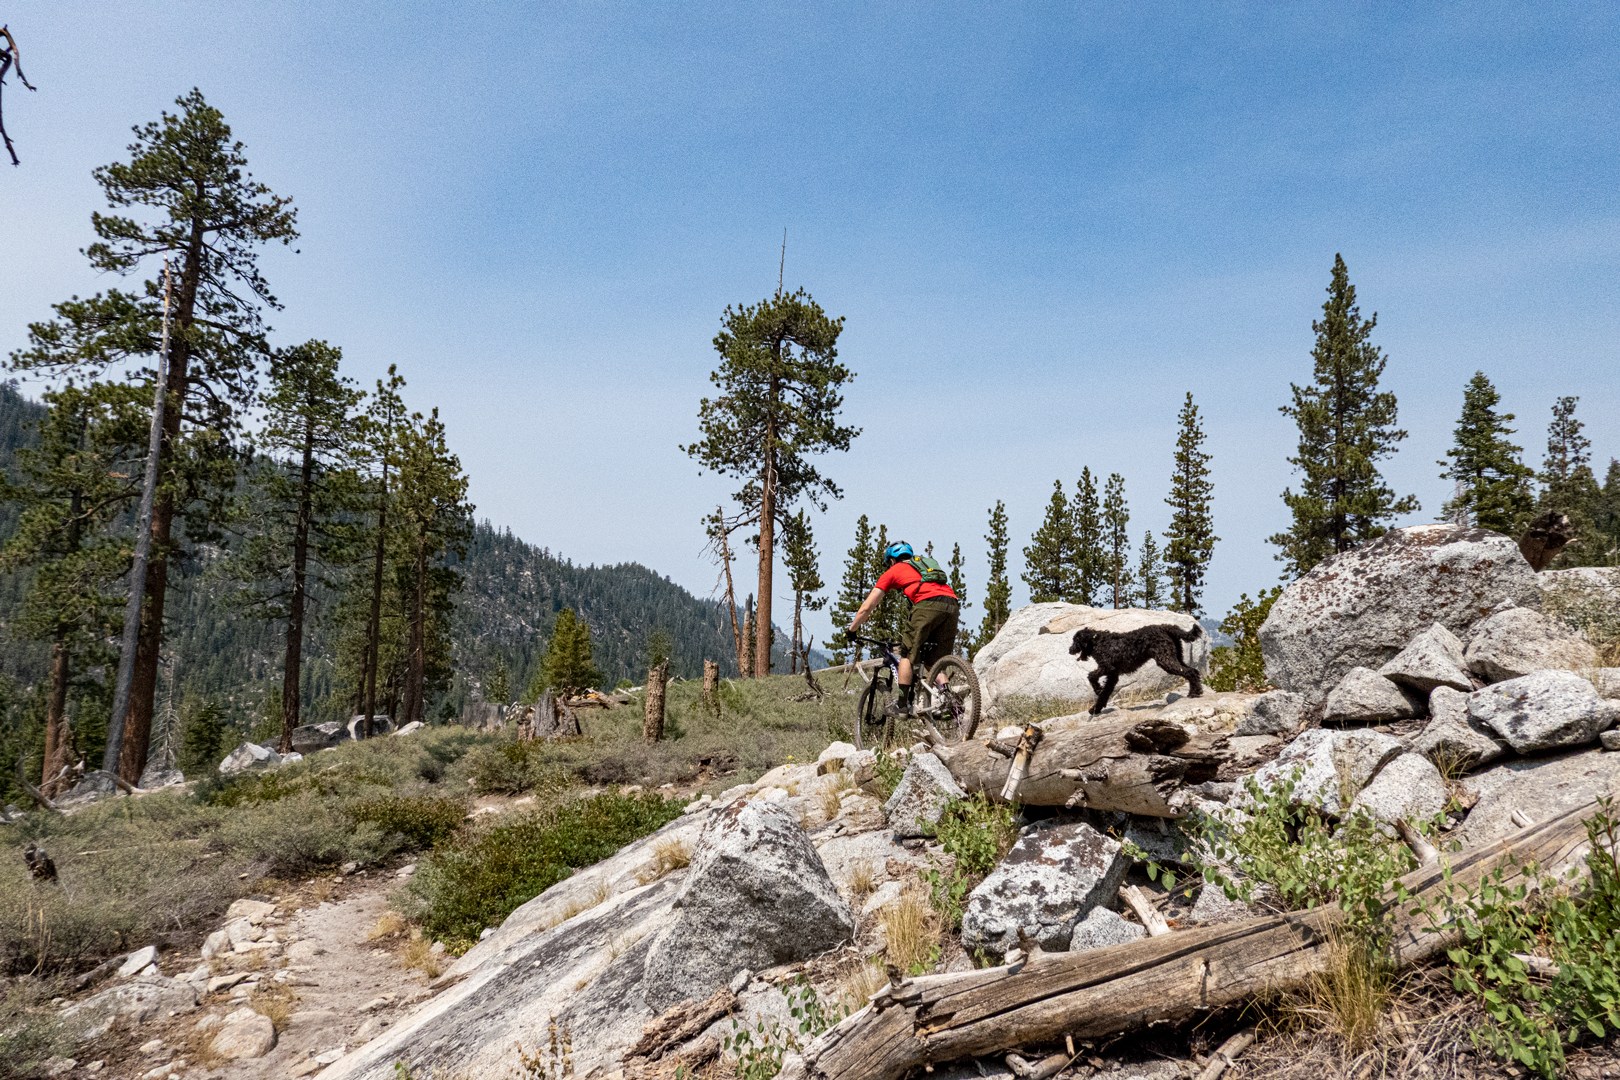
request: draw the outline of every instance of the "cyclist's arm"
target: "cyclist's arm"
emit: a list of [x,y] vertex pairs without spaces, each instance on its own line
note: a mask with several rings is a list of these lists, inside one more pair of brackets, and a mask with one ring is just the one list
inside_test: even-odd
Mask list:
[[848,629],[853,633],[869,617],[872,612],[881,602],[886,590],[880,587],[874,587],[860,607],[852,619]]

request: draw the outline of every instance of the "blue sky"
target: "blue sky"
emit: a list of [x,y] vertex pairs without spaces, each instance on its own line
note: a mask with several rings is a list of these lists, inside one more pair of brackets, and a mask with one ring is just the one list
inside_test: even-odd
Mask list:
[[264,261],[285,310],[271,318],[282,344],[320,336],[344,347],[349,373],[367,385],[397,361],[414,407],[440,406],[482,517],[581,562],[642,561],[704,595],[714,582],[697,519],[733,486],[699,471],[676,447],[693,439],[722,310],[772,292],[784,226],[787,281],[848,320],[840,355],[857,372],[845,413],[864,430],[851,452],[824,463],[848,495],[817,521],[826,577],[835,582],[860,512],[916,543],[963,544],[975,597],[983,587],[985,512],[999,498],[1008,504],[1016,565],[1057,478],[1072,486],[1082,467],[1125,475],[1135,531],[1163,528],[1177,406],[1190,389],[1201,407],[1213,459],[1217,545],[1205,606],[1217,614],[1278,575],[1266,536],[1284,526],[1293,428],[1276,410],[1310,373],[1311,332],[1335,252],[1344,253],[1411,435],[1386,470],[1398,491],[1418,494],[1428,521],[1449,492],[1438,471],[1469,375],[1482,368],[1498,385],[1535,463],[1554,396],[1577,393],[1600,466],[1620,453],[1620,274],[1620,8],[1605,4],[799,5],[49,3],[15,0],[5,9],[38,94],[7,83],[6,120],[25,163],[1,171],[0,350],[12,350],[55,300],[105,287],[80,256],[99,197],[89,170],[121,155],[129,133],[195,84],[227,115],[260,178],[298,202],[303,240]]

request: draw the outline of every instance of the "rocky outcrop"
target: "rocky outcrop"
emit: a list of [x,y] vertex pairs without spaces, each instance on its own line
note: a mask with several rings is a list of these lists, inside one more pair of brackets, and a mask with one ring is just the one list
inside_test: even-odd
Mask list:
[[1315,807],[1323,813],[1336,816],[1345,812],[1352,801],[1386,764],[1405,752],[1403,744],[1393,736],[1367,729],[1311,729],[1302,733],[1285,748],[1275,760],[1255,772],[1254,780],[1263,790],[1272,790],[1292,780],[1291,803]]
[[325,723],[304,725],[294,728],[291,734],[293,750],[301,754],[310,754],[327,748],[336,746],[349,739],[348,731],[343,724],[334,721]]
[[1052,826],[1035,826],[1025,829],[1009,853],[968,896],[962,922],[962,941],[966,948],[1004,954],[1018,944],[1021,935],[1049,951],[1067,950],[1076,924],[1096,907],[1112,901],[1130,865],[1121,845],[1084,823]]
[[813,956],[848,941],[854,930],[852,909],[837,891],[796,817],[782,805],[751,800],[718,810],[705,830],[678,898],[676,919],[652,940],[646,961],[641,994],[658,1012],[687,998],[705,998],[742,969],[757,970]]
[[1486,726],[1470,718],[1468,714],[1468,694],[1443,686],[1435,689],[1429,699],[1430,720],[1423,730],[1408,742],[1411,749],[1426,756],[1448,775],[1459,775],[1502,757],[1508,750],[1507,746]]
[[1520,826],[1512,820],[1514,811],[1520,811],[1534,821],[1542,821],[1602,796],[1620,797],[1620,754],[1607,753],[1594,748],[1548,757],[1510,761],[1464,779],[1461,784],[1466,800],[1474,803],[1456,837],[1465,848],[1492,842],[1517,832]]
[[1585,745],[1596,741],[1600,733],[1620,722],[1620,704],[1601,698],[1590,681],[1572,672],[1543,670],[1492,685],[1469,696],[1468,717],[1492,730],[1520,754]]
[[1443,812],[1447,802],[1447,785],[1437,768],[1429,759],[1418,753],[1403,753],[1389,762],[1356,794],[1349,807],[1349,814],[1364,812],[1380,823],[1391,826],[1401,820],[1414,824],[1430,821]]
[[99,1038],[118,1026],[133,1027],[155,1020],[189,1012],[197,1008],[197,992],[189,982],[165,977],[148,968],[146,973],[130,981],[118,983],[66,1009],[61,1016],[64,1026],[79,1042]]
[[1534,606],[1541,596],[1534,572],[1511,540],[1494,532],[1438,523],[1394,530],[1367,545],[1326,560],[1283,591],[1259,632],[1269,681],[1319,703],[1352,667],[1380,668],[1402,651],[1415,636],[1435,623],[1464,638],[1475,624],[1501,605]]
[[896,838],[911,838],[930,835],[950,802],[965,797],[965,792],[939,758],[930,753],[915,753],[911,758],[896,789],[884,805],[884,812]]
[[1394,682],[1426,697],[1437,687],[1444,686],[1466,692],[1475,688],[1467,670],[1462,640],[1442,625],[1433,624],[1416,636],[1393,658],[1379,669],[1379,673]]
[[245,742],[224,758],[218,767],[219,774],[226,776],[233,776],[252,771],[273,767],[282,763],[282,757],[275,751],[251,742]]
[[1324,724],[1377,724],[1418,716],[1420,710],[1412,695],[1381,674],[1366,667],[1355,667],[1350,670],[1327,697],[1321,717]]
[[[1185,629],[1197,624],[1189,615],[1146,609],[1106,609],[1056,602],[1031,605],[1014,612],[995,637],[975,654],[973,662],[979,677],[985,706],[992,710],[1010,698],[1038,699],[1073,703],[1077,712],[1095,699],[1086,676],[1096,665],[1080,661],[1068,652],[1075,631],[1085,627],[1122,632],[1150,625],[1171,624]],[[1111,703],[1122,705],[1186,689],[1186,682],[1149,663],[1135,672],[1122,677]],[[1187,663],[1207,672],[1209,656],[1208,636],[1181,645]]]
[[1278,690],[1273,690],[1260,695],[1252,702],[1250,714],[1240,721],[1233,734],[1240,737],[1265,735],[1270,736],[1291,736],[1299,730],[1303,717],[1304,702],[1300,695]]
[[1516,678],[1543,670],[1579,670],[1594,667],[1597,662],[1597,652],[1584,637],[1561,622],[1530,609],[1514,608],[1493,614],[1476,626],[1468,640],[1465,656],[1468,668],[1487,682],[1497,682]]

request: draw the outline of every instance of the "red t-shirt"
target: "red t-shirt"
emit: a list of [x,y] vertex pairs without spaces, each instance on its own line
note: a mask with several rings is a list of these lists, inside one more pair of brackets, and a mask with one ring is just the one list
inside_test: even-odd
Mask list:
[[912,603],[934,598],[958,599],[948,584],[923,582],[921,572],[907,560],[894,563],[876,582],[876,587],[885,590],[899,590]]

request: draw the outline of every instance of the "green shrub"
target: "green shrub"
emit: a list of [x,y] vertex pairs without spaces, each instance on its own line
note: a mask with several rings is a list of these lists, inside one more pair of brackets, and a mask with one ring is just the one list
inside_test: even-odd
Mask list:
[[1260,592],[1254,601],[1244,593],[1221,623],[1219,629],[1234,640],[1234,645],[1215,648],[1211,656],[1211,669],[1208,681],[1210,688],[1219,691],[1259,692],[1268,688],[1259,636],[1259,630],[1282,591],[1281,586]]
[[953,928],[960,925],[966,896],[989,872],[1016,841],[1018,833],[1015,807],[993,802],[981,793],[949,802],[933,832],[951,861],[948,868],[933,862],[922,874],[930,886],[930,899],[934,908]]
[[838,1006],[828,1007],[822,1003],[813,987],[802,977],[789,988],[786,996],[792,1025],[784,1024],[770,1016],[758,1017],[752,1026],[732,1022],[731,1032],[722,1039],[722,1049],[732,1060],[738,1080],[771,1080],[780,1073],[786,1053],[800,1051],[811,1041],[840,1022],[847,1014],[847,1009]]
[[[1437,914],[1437,923],[1451,925],[1461,936],[1448,952],[1456,988],[1477,997],[1489,1018],[1489,1025],[1475,1036],[1477,1042],[1500,1057],[1546,1078],[1563,1074],[1567,1048],[1587,1038],[1603,1039],[1620,1030],[1620,873],[1615,854],[1620,832],[1612,802],[1605,801],[1599,813],[1587,822],[1589,886],[1579,893],[1543,874],[1531,873],[1518,884],[1508,885],[1501,870],[1484,880],[1475,894],[1448,900]],[[1552,974],[1535,973],[1521,956],[1537,954],[1553,964]]]
[[348,814],[356,823],[375,826],[387,836],[399,836],[408,850],[422,850],[434,847],[455,834],[464,822],[468,808],[462,800],[446,796],[426,795],[411,796],[381,795],[359,799],[347,807]]
[[34,1080],[52,1075],[45,1067],[48,1059],[67,1054],[72,1048],[72,1043],[53,1012],[44,1007],[50,996],[36,980],[20,980],[0,997],[0,1076],[9,1080]]
[[428,935],[460,948],[475,942],[482,928],[499,925],[510,912],[575,871],[609,856],[628,843],[651,832],[679,816],[683,804],[649,795],[625,796],[609,793],[538,809],[501,822],[472,835],[454,849],[437,851],[426,859],[408,887],[407,912],[419,920]]
[[220,831],[220,843],[237,857],[253,862],[266,874],[278,877],[303,876],[350,861],[368,864],[379,861],[402,846],[398,836],[390,840],[376,824],[354,822],[333,800],[322,799],[313,792],[305,792],[228,815]]
[[538,740],[524,741],[506,739],[493,745],[479,748],[468,756],[466,767],[476,793],[514,795],[562,787],[566,783],[567,771],[553,760],[548,745]]

